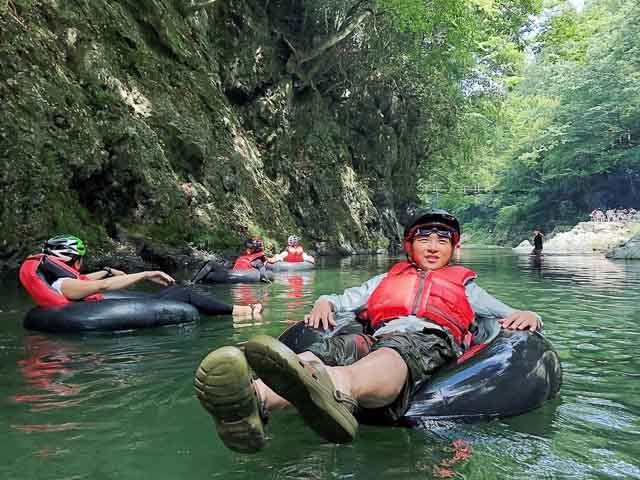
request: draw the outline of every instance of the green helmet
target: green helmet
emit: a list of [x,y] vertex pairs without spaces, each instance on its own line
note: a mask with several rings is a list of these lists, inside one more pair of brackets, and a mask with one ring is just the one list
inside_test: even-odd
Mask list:
[[43,253],[57,257],[64,261],[72,260],[86,255],[86,246],[82,239],[75,236],[66,234],[63,234],[52,237],[45,242],[42,248]]

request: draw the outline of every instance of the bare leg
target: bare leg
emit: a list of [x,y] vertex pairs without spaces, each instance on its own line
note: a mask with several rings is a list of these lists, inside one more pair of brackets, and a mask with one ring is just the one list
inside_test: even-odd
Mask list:
[[[280,396],[260,380],[258,379],[255,383],[257,393],[267,410],[281,409],[289,407],[291,405],[289,401]],[[300,358],[306,361],[321,361],[312,352],[304,352],[298,355]]]
[[[361,407],[370,408],[377,408],[391,404],[397,397],[405,384],[408,373],[407,366],[398,353],[391,348],[383,348],[368,355],[352,365],[341,367],[327,367],[328,372],[332,379],[336,389],[355,398]],[[259,379],[256,383],[257,392],[268,410],[285,408],[291,405],[288,401],[277,394],[262,382]],[[312,352],[304,352],[298,357],[307,361],[311,360],[320,361]]]
[[395,350],[388,348],[381,348],[349,366],[328,368],[329,373],[337,390],[355,398],[360,406],[366,408],[379,408],[390,404],[397,398],[405,384],[408,373],[408,367],[401,357]]
[[263,304],[258,303],[251,305],[233,305],[232,315],[235,316],[253,317],[254,316],[259,317],[263,310]]

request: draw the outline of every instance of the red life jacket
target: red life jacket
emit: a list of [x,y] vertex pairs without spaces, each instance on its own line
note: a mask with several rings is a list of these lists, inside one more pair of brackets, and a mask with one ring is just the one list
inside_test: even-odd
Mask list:
[[[28,257],[22,264],[19,271],[19,278],[21,283],[39,307],[47,307],[62,306],[72,302],[50,286],[59,278],[70,278],[82,280],[90,280],[87,276],[80,273],[60,260],[52,256],[41,254],[37,254]],[[100,293],[96,293],[83,298],[83,301],[96,301],[103,300],[104,296]]]
[[400,317],[413,315],[430,321],[449,330],[460,344],[474,319],[474,313],[466,296],[465,284],[476,277],[476,273],[462,266],[449,266],[433,271],[422,271],[407,262],[400,262],[392,267],[386,276],[371,294],[367,304],[367,317],[374,330],[387,321]]
[[264,259],[265,255],[263,251],[262,251],[251,254],[247,254],[239,256],[236,260],[233,266],[233,270],[250,270],[256,268],[251,263],[257,260]]
[[287,254],[283,261],[290,262],[304,262],[303,255],[303,248],[300,246],[297,247],[287,246],[286,250]]

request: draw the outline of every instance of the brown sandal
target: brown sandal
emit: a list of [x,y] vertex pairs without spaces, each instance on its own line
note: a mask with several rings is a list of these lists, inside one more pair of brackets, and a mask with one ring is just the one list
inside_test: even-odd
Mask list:
[[352,441],[356,435],[358,423],[353,414],[358,406],[355,399],[336,390],[325,366],[320,362],[303,361],[291,350],[277,339],[264,335],[258,335],[248,341],[245,347],[245,354],[249,363],[261,380],[278,394],[289,401],[296,407],[306,423],[322,437],[334,443],[344,443]]
[[208,354],[199,365],[195,375],[194,385],[198,399],[202,405],[213,417],[218,435],[227,447],[240,453],[254,453],[262,449],[266,442],[264,427],[266,422],[267,414],[264,404],[259,397],[254,384],[254,376],[242,351],[238,347],[221,347]]

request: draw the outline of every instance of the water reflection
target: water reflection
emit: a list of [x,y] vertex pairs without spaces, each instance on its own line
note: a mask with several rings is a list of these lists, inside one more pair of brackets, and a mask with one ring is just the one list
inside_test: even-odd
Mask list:
[[294,323],[303,319],[299,312],[305,311],[310,299],[313,289],[315,278],[315,271],[310,271],[306,272],[288,272],[283,275],[277,277],[275,281],[284,287],[279,295],[279,299],[284,306],[284,315],[283,319],[285,323]]
[[524,272],[531,271],[539,272],[542,278],[556,279],[562,281],[570,281],[591,287],[601,287],[608,288],[612,286],[618,281],[633,281],[636,285],[639,281],[637,277],[638,269],[630,268],[626,261],[610,260],[600,256],[572,256],[546,255],[542,257],[530,256],[518,256],[518,265]]
[[259,303],[264,303],[268,301],[270,294],[270,284],[260,283],[256,284],[232,284],[231,291],[234,304],[245,305]]
[[25,339],[26,358],[18,361],[19,370],[24,379],[25,386],[35,393],[17,393],[11,397],[12,401],[29,405],[32,411],[43,411],[53,408],[63,408],[76,405],[80,400],[73,398],[81,388],[80,384],[67,382],[73,375],[71,370],[67,366],[78,354],[73,345],[38,335],[29,335]]

